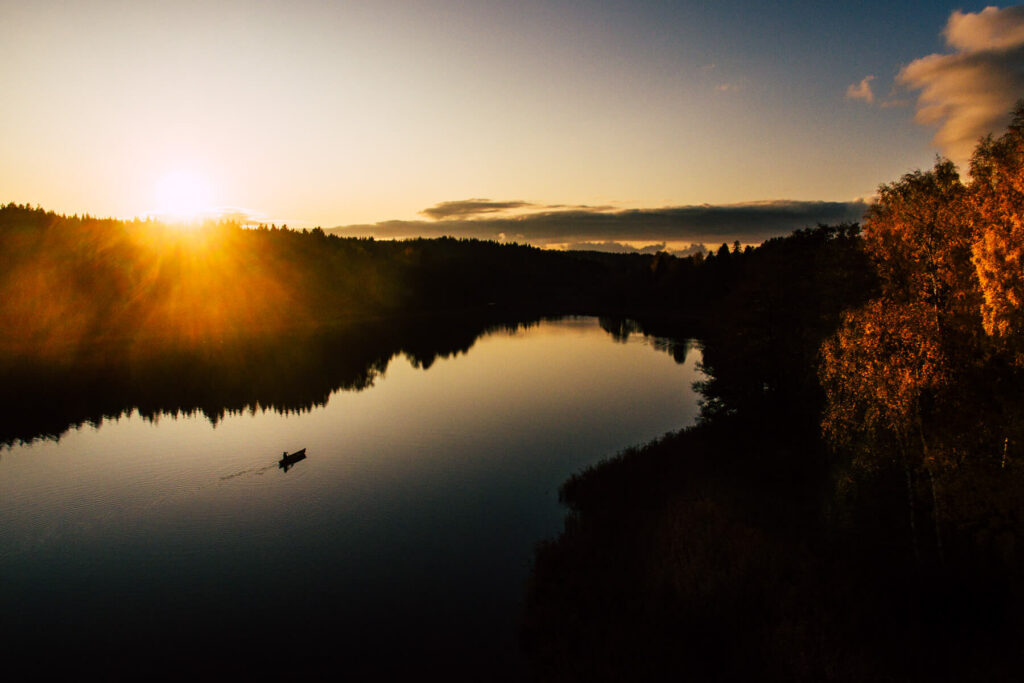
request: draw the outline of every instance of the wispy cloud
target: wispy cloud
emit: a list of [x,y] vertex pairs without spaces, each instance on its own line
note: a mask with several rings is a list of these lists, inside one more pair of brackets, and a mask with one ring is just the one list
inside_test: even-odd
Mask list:
[[1017,99],[1024,96],[1024,5],[1001,9],[989,7],[977,13],[952,12],[943,32],[947,45],[955,51],[951,54],[932,54],[913,61],[901,70],[896,82],[919,92],[915,120],[922,124],[939,126],[933,141],[944,153],[957,162],[967,159],[980,137],[998,131],[1009,121],[1009,113]]
[[458,218],[466,219],[484,215],[507,212],[511,210],[536,207],[536,205],[521,200],[503,201],[494,201],[487,199],[470,199],[441,202],[419,212],[423,215],[434,220],[446,220]]
[[549,204],[544,206],[541,208],[548,210],[567,210],[580,211],[603,212],[615,211],[617,207],[610,205],[591,205],[581,204],[577,205],[569,204]]
[[482,218],[491,218],[497,215],[510,216],[523,213],[525,211],[556,210],[579,210],[601,212],[613,210],[615,207],[608,205],[597,206],[585,205],[550,204],[540,204],[519,200],[494,201],[489,199],[473,198],[474,199],[457,200],[441,202],[420,211],[420,214],[432,220],[476,220]]
[[862,100],[869,104],[874,103],[874,94],[871,87],[871,82],[875,77],[872,75],[867,75],[857,84],[853,84],[849,85],[846,91],[846,98]]
[[674,242],[718,244],[738,240],[744,243],[753,243],[817,224],[860,220],[866,208],[864,201],[840,202],[775,200],[724,205],[703,205],[609,211],[606,207],[545,209],[519,215],[467,218],[461,217],[442,220],[388,221],[372,224],[341,226],[328,231],[345,236],[371,236],[381,238],[397,238],[449,236],[519,242],[538,245],[616,242],[651,243]]

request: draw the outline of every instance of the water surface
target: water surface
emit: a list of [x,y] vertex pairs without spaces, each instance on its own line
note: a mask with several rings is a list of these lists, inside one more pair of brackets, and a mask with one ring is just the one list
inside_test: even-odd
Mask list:
[[[699,352],[665,354],[663,341],[637,334],[613,337],[592,318],[575,318],[488,333],[462,351],[425,362],[409,352],[377,364],[359,390],[337,390],[307,409],[282,411],[258,407],[221,414],[169,414],[128,408],[120,418],[72,427],[58,438],[11,445],[0,452],[0,598],[8,653],[38,650],[45,664],[49,647],[70,648],[86,660],[142,672],[217,660],[219,667],[241,672],[264,666],[299,672],[375,673],[436,671],[453,677],[514,678],[523,675],[514,637],[534,543],[559,532],[564,512],[557,503],[557,488],[570,474],[617,451],[693,422],[698,407],[692,389]],[[308,457],[285,472],[276,465],[282,452],[306,448]]]

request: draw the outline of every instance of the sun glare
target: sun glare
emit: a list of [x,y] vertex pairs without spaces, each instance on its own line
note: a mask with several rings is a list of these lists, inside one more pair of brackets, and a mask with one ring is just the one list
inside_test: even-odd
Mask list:
[[212,192],[209,182],[202,174],[189,170],[176,170],[162,176],[156,185],[157,213],[160,217],[172,220],[193,221],[201,218],[210,211]]

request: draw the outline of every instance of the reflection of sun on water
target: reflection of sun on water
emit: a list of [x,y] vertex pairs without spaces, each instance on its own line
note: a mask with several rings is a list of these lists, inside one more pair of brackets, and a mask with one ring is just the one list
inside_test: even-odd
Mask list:
[[212,196],[210,185],[206,178],[200,174],[189,170],[176,170],[161,177],[156,186],[156,196],[159,216],[165,219],[184,221],[194,221],[209,212]]

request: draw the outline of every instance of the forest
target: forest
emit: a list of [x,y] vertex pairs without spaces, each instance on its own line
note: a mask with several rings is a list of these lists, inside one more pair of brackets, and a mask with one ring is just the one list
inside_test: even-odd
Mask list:
[[707,292],[699,288],[673,286],[686,280],[699,281],[695,261],[649,256],[549,251],[527,246],[451,238],[386,241],[328,236],[322,230],[298,231],[272,226],[249,229],[230,222],[212,222],[186,228],[152,221],[124,221],[60,215],[24,205],[8,204],[0,209],[0,321],[7,333],[2,344],[13,353],[84,353],[108,343],[169,344],[179,346],[262,333],[278,333],[387,317],[490,308],[544,313],[589,312],[658,308],[680,289],[695,305]]
[[881,186],[862,224],[812,227],[750,247],[723,245],[712,254],[685,257],[548,251],[521,245],[455,239],[380,241],[263,226],[210,223],[187,230],[157,222],[70,217],[15,203],[0,208],[0,378],[5,405],[22,405],[3,420],[2,443],[29,441],[138,407],[145,413],[241,410],[261,405],[306,410],[338,387],[362,387],[400,350],[428,364],[437,356],[467,348],[484,329],[560,314],[600,315],[612,335],[632,331],[700,340],[703,355],[702,414],[696,425],[627,451],[570,478],[559,493],[568,510],[562,535],[539,544],[526,596],[521,641],[539,680],[662,680],[666,677],[725,680],[1012,680],[1019,677],[1024,608],[1024,421],[1024,269],[1024,107],[1019,107],[1006,133],[980,141],[964,178],[948,160]]

